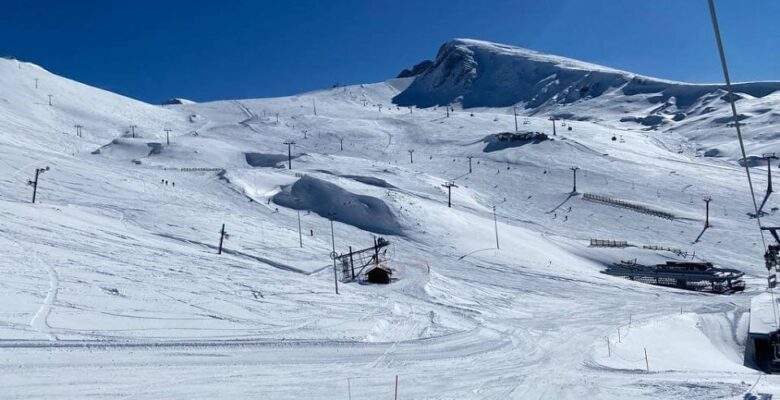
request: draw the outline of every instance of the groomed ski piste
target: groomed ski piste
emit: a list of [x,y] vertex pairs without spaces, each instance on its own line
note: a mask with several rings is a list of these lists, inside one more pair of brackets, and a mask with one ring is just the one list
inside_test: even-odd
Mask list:
[[[673,83],[487,42],[456,40],[445,44],[433,69],[419,76],[370,84],[336,87],[283,98],[234,100],[154,106],[78,83],[23,61],[0,59],[0,385],[3,398],[162,398],[391,399],[398,375],[398,399],[740,399],[780,392],[780,379],[745,366],[744,352],[750,299],[766,290],[761,243],[723,92],[716,86]],[[715,295],[642,284],[600,273],[610,263],[636,258],[648,264],[680,259],[675,253],[642,249],[643,244],[682,249],[695,259],[745,271],[745,293]],[[750,155],[776,150],[780,82],[736,85]],[[336,252],[370,246],[379,235],[391,241],[387,264],[395,270],[393,284],[340,283],[335,295],[329,215],[333,217]],[[519,130],[544,132],[554,139],[485,152],[491,134],[514,131],[513,105],[517,104]],[[582,199],[584,193],[600,194],[674,215],[673,220]],[[536,96],[495,100],[486,94],[500,85],[536,92]],[[628,248],[590,248],[593,239],[628,241]],[[752,176],[761,195],[766,184],[766,169],[759,163]],[[772,226],[779,199],[770,197],[763,222]],[[39,180],[35,205],[28,180],[47,165]],[[711,196],[710,227],[704,233],[704,201]],[[227,231],[223,255],[216,254],[222,223]],[[294,140],[292,169],[287,169],[287,140]],[[454,181],[451,209],[443,182]],[[572,166],[579,167],[576,193],[572,193]],[[496,249],[493,206],[496,210],[500,249]],[[651,88],[642,93],[630,86],[639,80]],[[552,136],[551,116],[557,116],[557,135]],[[303,247],[299,244],[298,210],[301,218]]]

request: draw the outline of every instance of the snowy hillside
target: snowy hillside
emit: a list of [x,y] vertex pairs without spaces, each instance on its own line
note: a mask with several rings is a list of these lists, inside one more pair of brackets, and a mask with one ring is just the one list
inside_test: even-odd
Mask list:
[[[747,216],[752,207],[727,123],[716,120],[728,114],[717,88],[658,81],[587,64],[476,41],[458,40],[445,45],[433,67],[419,76],[317,91],[286,97],[153,106],[58,77],[32,64],[0,59],[0,240],[5,255],[0,262],[0,383],[7,398],[187,398],[354,399],[390,398],[398,375],[400,399],[636,399],[743,398],[749,393],[779,393],[780,380],[742,365],[749,299],[762,292],[766,281],[756,221]],[[678,249],[692,258],[746,271],[747,292],[721,296],[646,285],[599,273],[608,263],[635,258],[647,263],[678,259],[681,255],[644,246]],[[336,295],[331,252],[370,247],[379,235],[391,242],[385,257],[395,280],[389,286],[339,281]],[[744,121],[753,151],[772,149],[776,124],[774,83],[742,85],[739,112],[756,114]],[[523,106],[520,130],[546,133],[554,139],[492,147],[497,133],[514,131],[513,103]],[[610,196],[674,216],[669,219],[585,200],[584,193]],[[516,91],[498,80],[517,68],[540,79]],[[620,121],[625,110],[631,116],[663,115],[660,126]],[[590,239],[626,240],[631,246],[621,249],[589,248]],[[777,224],[778,198],[768,198],[766,224]],[[711,196],[711,227],[702,233],[705,196]],[[572,113],[553,136],[548,116]],[[718,147],[727,158],[697,157],[699,149]],[[28,180],[47,165],[40,177],[35,205]],[[655,89],[628,94],[641,78]],[[758,189],[766,185],[766,171],[754,171]],[[227,232],[223,254],[217,254],[223,223]],[[572,193],[572,166],[578,166],[577,191]],[[484,73],[485,58],[502,66]],[[460,99],[453,112],[437,106]],[[681,121],[666,121],[675,112],[687,113]],[[455,182],[448,208],[446,182]],[[681,105],[680,92],[697,94]],[[651,109],[667,102],[678,102],[654,113]],[[551,75],[547,91],[536,84]],[[665,90],[668,96],[654,104],[652,98]]]
[[[736,159],[740,157],[732,143],[733,122],[723,85],[682,83],[643,76],[561,57],[543,54],[520,48],[469,39],[458,39],[444,44],[439,50],[434,63],[417,76],[412,84],[393,99],[394,103],[403,106],[429,107],[450,104],[466,108],[505,107],[519,106],[522,115],[551,116],[566,120],[598,121],[617,128],[659,130],[659,137],[678,136],[698,143],[701,153],[710,150],[708,154]],[[780,81],[739,83],[734,86],[741,112],[741,123],[749,127],[754,152],[780,152],[776,144],[777,135],[771,128],[780,118],[780,112],[775,110],[780,102]],[[680,147],[679,137],[667,139],[673,147]],[[675,131],[680,135],[666,135]]]

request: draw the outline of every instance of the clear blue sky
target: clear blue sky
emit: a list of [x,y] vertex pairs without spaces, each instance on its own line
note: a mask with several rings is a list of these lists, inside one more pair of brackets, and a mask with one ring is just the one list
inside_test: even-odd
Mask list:
[[[433,58],[440,44],[457,36],[511,44],[658,77],[696,82],[720,82],[720,72],[706,0],[519,0],[441,1],[327,0],[117,1],[44,0],[30,1],[0,0],[0,55],[10,55],[39,64],[61,75],[152,103],[172,97],[184,97],[199,101],[235,98],[280,96],[340,84],[374,82],[393,77],[402,69],[426,58]],[[715,0],[734,80],[780,80],[780,0]]]

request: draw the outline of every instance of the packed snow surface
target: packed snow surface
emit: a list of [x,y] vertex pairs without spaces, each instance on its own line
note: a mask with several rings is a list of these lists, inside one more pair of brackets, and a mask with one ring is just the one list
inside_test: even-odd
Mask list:
[[[4,398],[171,398],[366,399],[391,398],[398,375],[398,399],[639,399],[742,398],[780,392],[780,377],[764,375],[742,364],[751,298],[763,293],[766,279],[759,236],[722,89],[715,85],[692,85],[660,80],[486,42],[459,40],[445,44],[433,66],[413,77],[323,90],[287,97],[153,106],[56,76],[31,63],[0,59],[0,245],[5,251],[0,263],[0,381]],[[747,292],[721,296],[646,285],[599,273],[609,263],[636,258],[647,263],[681,258],[676,252],[645,249],[643,245],[680,250],[688,257],[746,271]],[[738,84],[738,107],[751,156],[777,149],[777,82]],[[388,286],[341,282],[335,295],[332,253],[370,247],[379,234],[392,242],[385,257],[397,280]],[[514,106],[520,130],[550,134],[551,139],[485,152],[485,137],[515,130]],[[603,195],[676,215],[672,220],[583,200],[584,193]],[[590,248],[589,239],[626,240],[628,248]],[[764,224],[777,225],[777,198],[769,196]],[[752,169],[759,197],[767,182],[765,165]],[[710,196],[710,228],[703,232],[704,196]],[[39,178],[36,204],[28,180],[48,165]],[[286,168],[287,140],[294,140],[292,169]],[[227,233],[222,254],[217,255],[222,225]],[[445,182],[455,182],[449,208]],[[576,192],[572,191],[573,166],[578,167]],[[559,117],[553,137],[551,116]]]

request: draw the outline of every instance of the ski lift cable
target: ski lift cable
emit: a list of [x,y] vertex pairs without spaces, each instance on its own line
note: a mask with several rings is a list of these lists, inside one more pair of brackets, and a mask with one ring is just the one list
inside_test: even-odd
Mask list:
[[740,147],[753,204],[764,250],[766,249],[766,244],[763,232],[761,229],[761,222],[751,176],[748,163],[742,134],[735,104],[735,100],[728,71],[727,64],[716,14],[714,6],[714,0],[708,0],[710,13],[717,44],[729,101],[734,119],[734,123]]
[[[714,0],[708,0],[709,9],[717,45],[728,96],[734,120],[734,123],[738,139],[753,204],[764,251],[766,251],[767,247],[762,228],[759,210],[751,177],[742,134],[741,130],[732,87],[728,71],[727,63],[723,46],[714,4]],[[776,327],[780,330],[780,322],[778,322],[777,305],[774,296],[773,289],[768,287],[772,300],[774,319]]]

